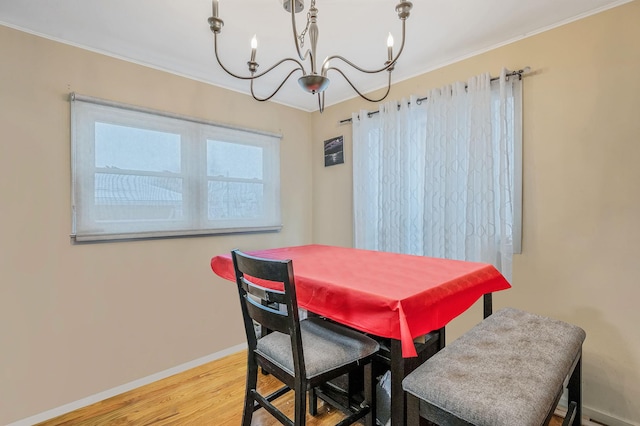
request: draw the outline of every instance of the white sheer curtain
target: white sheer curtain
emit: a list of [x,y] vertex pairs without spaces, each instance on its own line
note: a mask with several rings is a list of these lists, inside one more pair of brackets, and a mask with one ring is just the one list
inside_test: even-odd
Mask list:
[[457,83],[430,91],[422,103],[416,98],[382,104],[377,115],[361,111],[353,116],[354,232],[356,247],[377,250],[492,263],[510,280],[511,274],[512,253],[520,251],[521,121],[521,85],[518,77],[507,78],[504,69],[500,81],[492,84],[488,73],[471,78],[467,83]]

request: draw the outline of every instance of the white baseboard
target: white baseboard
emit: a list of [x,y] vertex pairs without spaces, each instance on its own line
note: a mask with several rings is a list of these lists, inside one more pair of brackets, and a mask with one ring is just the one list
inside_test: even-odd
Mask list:
[[[599,426],[603,425],[610,426],[640,426],[638,423],[632,423],[602,412],[583,405],[582,412],[582,417],[581,426]],[[564,418],[566,411],[566,395],[563,396],[555,413],[557,415]]]
[[604,424],[608,426],[640,426],[640,424],[634,422],[632,423],[619,418],[588,407],[583,405],[583,415],[599,423]]
[[11,423],[6,426],[30,426],[48,420],[95,403],[120,394],[171,376],[238,352],[247,348],[247,344],[243,343],[209,355],[194,360],[145,377],[87,397],[18,421]]

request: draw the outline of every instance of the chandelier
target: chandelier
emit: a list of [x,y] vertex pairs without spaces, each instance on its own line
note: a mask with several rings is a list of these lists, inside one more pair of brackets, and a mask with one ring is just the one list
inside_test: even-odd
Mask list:
[[[258,101],[267,101],[273,97],[293,74],[299,71],[303,74],[298,80],[299,85],[307,92],[318,97],[318,105],[321,113],[324,109],[324,95],[330,81],[327,76],[329,72],[338,72],[361,98],[371,102],[378,102],[384,100],[390,91],[391,83],[391,74],[397,61],[403,50],[405,42],[405,21],[409,17],[412,6],[411,1],[401,1],[396,5],[395,10],[402,23],[402,39],[400,47],[394,57],[393,48],[393,38],[390,32],[387,41],[387,58],[383,65],[376,69],[366,69],[358,66],[342,56],[338,55],[327,56],[318,69],[316,52],[319,34],[317,21],[318,13],[316,6],[316,0],[311,0],[308,10],[306,26],[302,32],[297,31],[295,15],[304,9],[304,0],[280,0],[284,8],[291,16],[291,22],[293,33],[293,38],[298,58],[289,57],[280,60],[262,72],[258,72],[259,65],[256,61],[257,41],[256,36],[252,38],[250,59],[247,63],[248,69],[248,75],[239,75],[230,71],[221,61],[218,52],[218,37],[224,25],[224,21],[219,16],[219,0],[212,0],[212,6],[213,16],[207,20],[214,35],[214,49],[217,62],[226,73],[238,79],[250,81],[250,89],[252,97]],[[388,71],[388,79],[386,91],[380,98],[370,98],[359,91],[354,84],[340,68],[332,65],[338,62],[363,73],[372,74]],[[254,89],[254,81],[286,63],[293,66],[289,73],[279,84],[271,94],[263,98],[256,96]],[[310,47],[304,52],[305,39],[308,35]]]

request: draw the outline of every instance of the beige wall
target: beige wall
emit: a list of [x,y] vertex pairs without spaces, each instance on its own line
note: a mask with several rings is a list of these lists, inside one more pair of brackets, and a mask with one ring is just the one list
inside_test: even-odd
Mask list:
[[[584,348],[584,404],[609,424],[625,424],[615,419],[640,424],[640,225],[640,24],[640,2],[634,2],[517,42],[395,85],[389,99],[398,99],[411,94],[423,95],[430,89],[486,71],[497,76],[502,65],[514,69],[531,66],[534,73],[524,79],[524,184],[523,253],[514,258],[513,289],[495,296],[495,306],[509,305],[566,320],[581,326],[588,332]],[[376,109],[375,105],[352,100],[327,109],[323,115],[313,115],[314,223],[314,242],[348,246],[352,244],[351,126],[338,126],[337,121],[360,109]],[[338,135],[345,135],[346,161],[344,165],[323,168],[322,141]],[[481,317],[477,306],[474,311],[455,321],[447,337],[453,338]]]
[[[18,420],[89,396],[245,342],[234,285],[216,277],[209,268],[210,257],[237,247],[245,249],[310,243],[312,238],[311,219],[311,164],[310,114],[271,103],[256,103],[248,97],[197,82],[47,40],[0,26],[0,424]],[[73,92],[282,134],[281,155],[283,230],[279,233],[80,245],[70,245],[70,149],[68,92]]]

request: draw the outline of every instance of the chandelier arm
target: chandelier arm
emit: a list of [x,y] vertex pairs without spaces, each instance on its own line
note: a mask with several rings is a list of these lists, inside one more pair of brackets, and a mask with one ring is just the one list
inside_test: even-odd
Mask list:
[[299,66],[291,72],[301,69],[303,74],[306,74],[303,64],[299,61],[293,58],[286,58],[281,60],[266,70],[262,72],[257,74],[253,74],[249,76],[243,76],[236,74],[229,70],[225,67],[220,59],[218,54],[217,43],[217,34],[214,38],[214,48],[216,59],[221,68],[227,73],[232,76],[238,79],[247,80],[253,80],[258,78],[268,73],[283,63],[289,61],[295,62]]
[[250,89],[252,97],[256,100],[262,102],[270,100],[283,86],[286,82],[295,72],[299,70],[297,67],[290,72],[287,76],[280,84],[272,94],[265,98],[260,98],[255,95],[253,86],[255,78],[251,80],[250,85]]
[[386,61],[385,64],[382,68],[370,70],[360,67],[355,64],[342,56],[338,55],[328,56],[323,62],[322,71],[322,75],[326,76],[326,72],[329,69],[335,69],[339,71],[341,70],[333,67],[329,68],[326,68],[327,64],[332,60],[337,59],[342,61],[353,68],[361,72],[366,73],[373,74],[388,70],[394,66],[401,55],[404,49],[405,43],[405,20],[402,20],[402,39],[401,43],[400,48],[394,58],[393,57],[390,61]]
[[283,63],[289,61],[295,62],[298,66],[292,70],[290,74],[291,74],[296,71],[300,70],[303,74],[304,75],[305,74],[305,70],[302,64],[297,60],[293,58],[286,58],[281,60],[266,70],[261,73],[256,74],[251,80],[254,80],[268,73]]
[[334,70],[339,72],[356,93],[361,97],[366,100],[370,102],[379,102],[385,99],[388,95],[390,91],[391,81],[391,71],[389,71],[388,81],[387,88],[385,94],[381,97],[377,99],[371,98],[367,96],[360,92],[344,73],[338,68],[331,67],[326,70]]

